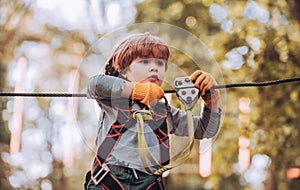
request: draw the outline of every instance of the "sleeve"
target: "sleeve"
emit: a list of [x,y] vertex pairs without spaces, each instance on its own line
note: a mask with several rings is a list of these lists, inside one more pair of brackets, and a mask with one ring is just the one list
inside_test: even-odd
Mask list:
[[[219,113],[213,112],[209,109],[205,107],[204,108],[201,116],[197,116],[193,115],[194,131],[195,139],[211,138],[215,136],[217,133],[219,129],[220,125],[221,113],[221,109],[219,109]],[[174,135],[181,136],[187,136],[188,134],[187,117],[187,113],[184,111],[171,106],[171,117],[168,117],[173,121],[169,121],[170,124],[171,122],[170,130]]]
[[121,96],[122,90],[124,89],[125,83],[126,81],[123,79],[111,76],[100,74],[102,75],[97,75],[90,78],[88,82],[87,93],[87,98],[94,99],[107,99],[120,98]]

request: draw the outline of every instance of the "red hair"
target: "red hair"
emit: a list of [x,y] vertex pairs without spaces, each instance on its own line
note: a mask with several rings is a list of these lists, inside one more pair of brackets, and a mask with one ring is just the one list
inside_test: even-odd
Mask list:
[[147,32],[142,34],[135,34],[130,36],[120,43],[113,52],[111,56],[108,60],[107,65],[105,70],[105,74],[110,75],[118,75],[122,71],[126,69],[136,58],[155,58],[164,60],[168,62],[169,56],[169,49],[167,43],[158,37],[154,36]]

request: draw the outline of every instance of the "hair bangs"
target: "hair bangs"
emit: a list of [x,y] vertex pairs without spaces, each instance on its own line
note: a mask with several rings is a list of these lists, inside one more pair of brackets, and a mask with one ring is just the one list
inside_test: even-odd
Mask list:
[[159,59],[168,60],[169,56],[169,50],[167,46],[163,44],[147,43],[143,43],[145,44],[137,44],[135,45],[136,47],[132,49],[136,49],[132,51],[130,51],[134,54],[136,54],[132,56],[136,58],[138,57],[141,58],[155,58]]

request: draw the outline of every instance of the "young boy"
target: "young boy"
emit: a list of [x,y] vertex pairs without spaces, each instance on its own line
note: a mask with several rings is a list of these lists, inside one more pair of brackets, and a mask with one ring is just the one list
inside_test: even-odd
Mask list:
[[[105,74],[101,74],[90,78],[88,85],[88,98],[96,99],[101,109],[97,139],[96,141],[98,148],[97,154],[94,161],[93,167],[86,177],[85,187],[90,190],[95,189],[152,189],[164,189],[160,173],[155,175],[155,172],[159,167],[168,165],[170,161],[169,146],[169,134],[181,136],[187,136],[187,117],[186,112],[158,101],[164,97],[164,92],[161,86],[165,76],[168,65],[169,51],[168,45],[161,39],[148,33],[142,34],[135,34],[129,37],[119,44],[108,60],[105,70]],[[211,96],[204,98],[205,106],[201,116],[193,116],[194,130],[194,137],[197,139],[210,138],[216,134],[219,128],[221,112],[217,105],[220,97],[219,92],[216,90],[211,92]],[[204,97],[205,92],[210,90],[216,83],[212,76],[204,72],[197,70],[190,76],[190,80],[194,83],[194,86],[200,90],[200,95]],[[136,112],[144,114],[143,110],[152,116],[145,120],[142,126],[143,134],[141,135]],[[148,150],[141,149],[142,141],[147,145]],[[145,159],[145,156],[140,156],[142,151],[147,155],[149,160]]]

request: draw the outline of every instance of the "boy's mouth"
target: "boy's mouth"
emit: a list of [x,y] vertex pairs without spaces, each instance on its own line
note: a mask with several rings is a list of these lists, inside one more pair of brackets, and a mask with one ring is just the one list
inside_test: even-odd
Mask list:
[[159,80],[159,77],[156,75],[152,75],[148,77],[147,78],[152,82]]

